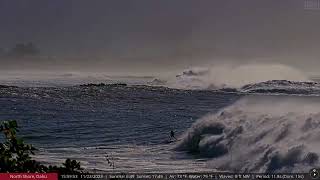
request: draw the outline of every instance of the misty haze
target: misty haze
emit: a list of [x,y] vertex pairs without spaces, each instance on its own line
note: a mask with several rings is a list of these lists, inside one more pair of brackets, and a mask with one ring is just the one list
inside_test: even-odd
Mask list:
[[[0,132],[5,134],[0,139],[0,172],[45,172],[72,173],[199,173],[205,172],[270,173],[307,173],[314,168],[319,168],[320,144],[319,140],[320,126],[320,60],[320,0],[153,0],[68,0],[32,0],[26,1],[0,0]],[[15,147],[9,148],[10,142],[23,142],[11,139],[16,135],[26,143],[37,147],[33,154],[26,150],[23,161]],[[15,127],[20,131],[8,135]],[[66,165],[71,158],[72,169]],[[320,176],[320,169],[315,169],[314,173]]]

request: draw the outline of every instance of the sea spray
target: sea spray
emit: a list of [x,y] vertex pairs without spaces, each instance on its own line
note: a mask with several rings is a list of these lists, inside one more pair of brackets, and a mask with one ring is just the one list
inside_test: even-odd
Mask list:
[[241,172],[304,172],[315,166],[319,166],[320,142],[320,111],[318,107],[320,106],[320,98],[311,97],[307,98],[298,97],[272,96],[248,96],[241,99],[234,104],[226,108],[215,114],[207,115],[199,120],[182,136],[182,140],[177,144],[176,149],[209,158],[209,163],[212,167],[222,170]]
[[194,67],[185,70],[176,76],[171,78],[167,81],[166,86],[174,88],[185,89],[210,89],[233,88],[239,88],[247,84],[257,83],[266,81],[271,80],[285,80],[304,81],[308,81],[309,79],[306,75],[297,69],[286,65],[278,64],[246,64],[237,66],[223,65],[204,67]]

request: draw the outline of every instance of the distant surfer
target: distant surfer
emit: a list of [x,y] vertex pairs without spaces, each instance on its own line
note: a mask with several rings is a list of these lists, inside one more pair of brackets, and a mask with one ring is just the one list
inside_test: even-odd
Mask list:
[[175,136],[175,134],[173,130],[171,130],[170,134],[170,138],[177,140]]

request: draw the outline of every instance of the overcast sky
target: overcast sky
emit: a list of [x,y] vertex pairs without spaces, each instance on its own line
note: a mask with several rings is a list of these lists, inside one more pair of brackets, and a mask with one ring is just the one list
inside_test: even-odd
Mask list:
[[[286,64],[300,68],[305,71],[315,72],[320,65],[320,10],[308,10],[304,8],[304,0],[27,0],[0,0],[0,48],[9,48],[18,43],[33,42],[40,48],[42,55],[52,57],[52,62],[36,62],[28,60],[30,67],[44,68],[53,64],[58,68],[64,69],[125,71],[142,72],[159,71],[221,63],[235,63],[239,64],[252,62],[265,63],[279,63]],[[11,61],[1,59],[2,67],[13,66]],[[36,67],[36,63],[42,64]],[[19,62],[14,62],[18,66]]]

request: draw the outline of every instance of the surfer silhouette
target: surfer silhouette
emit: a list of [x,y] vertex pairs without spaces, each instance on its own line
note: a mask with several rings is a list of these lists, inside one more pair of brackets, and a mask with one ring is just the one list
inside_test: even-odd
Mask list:
[[172,138],[176,140],[177,140],[175,136],[175,134],[173,130],[171,130],[170,134],[170,138]]

